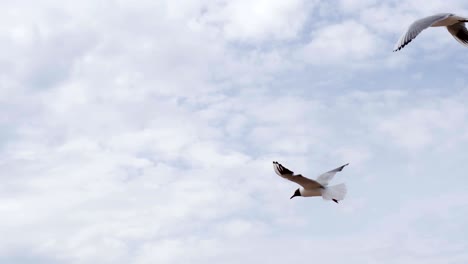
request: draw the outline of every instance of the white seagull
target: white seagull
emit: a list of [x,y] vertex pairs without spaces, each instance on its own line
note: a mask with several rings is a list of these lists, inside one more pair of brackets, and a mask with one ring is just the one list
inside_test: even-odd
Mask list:
[[393,52],[397,51],[403,48],[415,38],[420,32],[429,27],[440,27],[445,26],[451,35],[459,42],[463,45],[468,47],[468,31],[465,25],[465,22],[468,22],[468,18],[458,16],[454,14],[448,13],[442,13],[438,14],[417,20],[410,25],[408,29],[401,37],[395,46]]
[[300,174],[295,174],[290,170],[286,168],[279,163],[273,160],[273,166],[276,173],[280,176],[301,185],[301,187],[297,189],[290,199],[297,196],[309,197],[314,196],[321,196],[325,200],[332,200],[337,203],[341,200],[343,200],[346,194],[346,187],[344,183],[332,186],[328,186],[329,181],[334,177],[337,172],[342,171],[344,167],[350,163],[348,163],[330,171],[324,173],[318,176],[317,180],[313,180],[305,177]]

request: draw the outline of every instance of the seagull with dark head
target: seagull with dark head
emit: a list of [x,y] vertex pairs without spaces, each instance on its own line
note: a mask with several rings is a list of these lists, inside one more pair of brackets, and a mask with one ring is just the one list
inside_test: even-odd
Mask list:
[[328,186],[329,181],[334,177],[337,172],[342,171],[345,166],[350,165],[348,163],[337,168],[324,173],[318,176],[317,180],[313,180],[305,177],[300,174],[294,174],[294,172],[288,169],[276,161],[273,161],[273,166],[276,173],[280,176],[284,178],[294,182],[302,186],[296,190],[290,199],[297,196],[308,197],[317,196],[321,196],[325,200],[331,200],[337,203],[345,197],[347,189],[344,183],[332,186]]

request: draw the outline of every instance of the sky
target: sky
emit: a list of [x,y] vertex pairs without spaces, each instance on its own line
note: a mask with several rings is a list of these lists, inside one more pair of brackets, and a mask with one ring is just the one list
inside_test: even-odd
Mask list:
[[[468,262],[468,186],[466,150],[468,146],[468,50],[453,39],[444,27],[425,30],[400,52],[391,52],[399,37],[415,19],[445,11],[468,16],[467,0],[400,1],[350,0],[259,0],[255,1],[195,0],[84,0],[65,3],[57,0],[2,0],[0,8],[0,262],[17,264],[100,263],[174,264],[183,263],[305,263],[464,264]],[[289,198],[299,186],[276,175],[271,164],[275,159],[291,170],[310,178],[347,163],[351,163],[331,183],[347,183],[348,196],[338,204],[318,198]]]

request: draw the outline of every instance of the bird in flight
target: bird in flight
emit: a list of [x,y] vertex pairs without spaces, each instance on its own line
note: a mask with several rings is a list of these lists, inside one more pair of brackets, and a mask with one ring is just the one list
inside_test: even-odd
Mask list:
[[399,40],[396,44],[394,48],[393,52],[400,50],[413,40],[420,33],[424,30],[429,27],[441,27],[445,26],[451,35],[459,42],[463,45],[468,47],[468,31],[464,22],[468,22],[468,18],[458,16],[454,14],[448,13],[435,14],[437,15],[430,16],[417,20],[411,24],[405,33],[401,36]]
[[297,196],[309,197],[316,196],[321,196],[325,200],[331,200],[337,203],[345,197],[347,191],[346,187],[344,183],[332,186],[328,186],[329,181],[334,177],[336,173],[342,171],[344,167],[350,163],[348,163],[337,168],[329,171],[322,174],[315,180],[310,179],[305,177],[300,174],[294,174],[294,172],[288,169],[276,161],[273,161],[273,166],[276,173],[280,176],[284,178],[294,182],[302,186],[296,190],[290,199]]

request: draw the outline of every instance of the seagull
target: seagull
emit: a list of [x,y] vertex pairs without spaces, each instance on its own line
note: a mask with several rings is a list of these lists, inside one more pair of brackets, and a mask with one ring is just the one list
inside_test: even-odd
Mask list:
[[468,22],[468,18],[458,16],[454,14],[450,13],[441,13],[431,16],[430,16],[417,20],[411,24],[406,32],[402,35],[397,43],[394,48],[393,52],[400,50],[413,40],[420,32],[429,27],[440,27],[445,26],[451,35],[459,42],[463,45],[468,47],[468,31],[465,25],[465,22]]
[[294,174],[294,172],[286,168],[282,165],[276,161],[273,161],[273,166],[276,173],[277,174],[282,177],[289,180],[302,186],[296,190],[290,199],[297,196],[309,197],[314,196],[321,196],[325,200],[331,200],[337,203],[341,200],[343,200],[346,194],[346,187],[344,183],[332,186],[328,186],[329,181],[334,177],[336,173],[342,171],[345,166],[350,165],[348,163],[337,168],[329,171],[322,174],[315,180],[310,179],[305,177],[300,174]]

